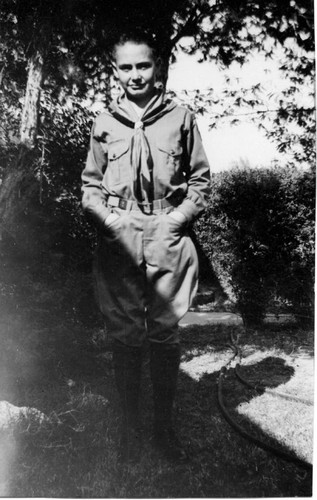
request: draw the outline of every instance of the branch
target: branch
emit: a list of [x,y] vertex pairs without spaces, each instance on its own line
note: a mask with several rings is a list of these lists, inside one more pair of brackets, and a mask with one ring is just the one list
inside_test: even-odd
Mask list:
[[[238,113],[224,114],[220,115],[220,117],[243,116],[245,116],[257,114],[275,113],[279,111],[279,109],[268,109],[270,110],[256,111],[242,113]],[[219,116],[219,114],[210,112],[209,114],[217,116]]]
[[194,9],[187,19],[180,30],[171,40],[171,47],[175,46],[180,40],[184,36],[188,35],[188,31],[189,33],[192,26],[198,26],[198,25],[200,21],[204,16],[204,14],[200,13],[200,14],[195,10]]
[[2,84],[3,75],[4,75],[5,66],[4,64],[0,72],[0,88]]

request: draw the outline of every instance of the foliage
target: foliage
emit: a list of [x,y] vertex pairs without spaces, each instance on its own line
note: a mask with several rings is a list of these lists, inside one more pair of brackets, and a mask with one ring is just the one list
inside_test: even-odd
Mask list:
[[[50,93],[43,93],[41,105],[43,110],[37,150],[30,160],[33,166],[32,181],[21,183],[21,195],[15,202],[16,219],[14,225],[2,221],[1,228],[3,232],[2,251],[2,264],[7,270],[5,274],[1,268],[1,281],[4,286],[18,285],[15,295],[26,292],[29,297],[35,297],[39,308],[55,309],[58,315],[63,309],[72,315],[88,320],[92,313],[97,314],[93,302],[93,295],[91,273],[91,256],[96,240],[95,230],[86,220],[81,208],[81,175],[86,157],[93,114],[78,100],[73,99],[68,106],[61,104],[57,98],[53,102]],[[19,149],[11,151],[11,165],[18,161]],[[6,166],[11,167],[8,159],[10,150],[6,148],[1,148],[6,156]]]
[[246,324],[253,325],[261,322],[269,306],[276,301],[281,301],[289,305],[292,311],[304,321],[312,323],[313,309],[314,236],[314,191],[315,179],[312,171],[302,172],[295,169],[251,169],[245,165],[231,171],[214,175],[212,181],[212,190],[207,211],[196,225],[196,231],[202,246],[209,257],[217,275],[230,298],[234,301]]
[[[47,214],[49,226],[45,233],[46,239],[43,250],[48,252],[50,258],[56,256],[55,264],[53,259],[48,267],[48,273],[61,276],[64,285],[61,296],[72,306],[74,314],[79,314],[86,300],[91,306],[92,298],[91,282],[88,285],[87,274],[90,281],[91,255],[96,242],[95,230],[87,221],[81,209],[81,174],[86,159],[89,138],[93,115],[81,104],[80,100],[73,99],[68,106],[60,105],[58,101],[54,103],[44,95],[42,106],[44,110],[42,117],[41,132],[39,139],[39,147],[43,153],[36,171],[40,186],[39,193],[41,200],[41,211]],[[77,293],[73,294],[75,288]]]
[[311,170],[303,171],[285,171],[281,184],[285,207],[283,215],[288,232],[286,238],[280,242],[285,256],[286,265],[283,273],[280,273],[278,285],[278,293],[291,304],[295,314],[302,324],[312,325],[314,313],[314,274],[315,252],[315,189],[316,181],[315,172]]
[[[156,0],[149,3],[141,0],[128,4],[123,0],[105,2],[101,0],[64,1],[34,0],[27,2],[23,0],[5,1],[0,7],[0,24],[2,35],[0,50],[4,63],[1,69],[1,76],[6,85],[16,85],[21,97],[25,89],[29,61],[36,50],[40,50],[44,61],[45,86],[55,86],[55,92],[66,91],[66,95],[72,95],[74,91],[84,93],[89,91],[100,96],[100,88],[107,89],[107,74],[110,70],[109,51],[114,38],[120,30],[129,29],[134,25],[143,26],[155,34],[166,65],[172,53],[175,59],[177,43],[184,37],[192,37],[192,44],[181,49],[191,53],[199,51],[203,60],[213,59],[220,65],[227,67],[234,61],[243,64],[254,50],[264,50],[267,56],[271,58],[274,45],[284,45],[290,40],[307,54],[314,51],[313,16],[313,4],[308,0],[289,0],[266,2],[255,0],[251,2],[238,2],[231,0],[212,2],[207,0],[183,1]],[[296,68],[297,75],[309,74],[306,63],[299,58]],[[291,44],[285,51],[286,59],[292,61],[295,54]]]
[[[22,118],[19,112],[25,89],[32,56],[39,50],[43,59],[43,88],[62,104],[69,98],[87,97],[106,101],[109,96],[109,74],[111,70],[109,55],[111,44],[118,31],[136,25],[144,26],[154,33],[159,43],[166,66],[171,55],[175,59],[179,47],[190,53],[199,52],[203,60],[212,59],[225,68],[235,61],[241,64],[247,61],[249,55],[256,50],[264,52],[270,58],[276,46],[282,46],[286,59],[280,68],[291,81],[291,85],[280,95],[272,128],[272,119],[265,123],[267,134],[278,140],[280,150],[284,151],[297,141],[301,150],[295,153],[295,161],[312,160],[314,137],[313,105],[300,105],[290,98],[302,89],[305,78],[312,93],[314,36],[313,31],[313,6],[309,0],[295,2],[291,0],[275,1],[266,3],[260,0],[245,3],[228,0],[213,2],[198,0],[191,2],[156,0],[149,3],[139,0],[130,5],[122,0],[104,2],[100,0],[75,2],[33,0],[29,2],[22,0],[6,1],[2,3],[0,10],[0,24],[2,35],[0,51],[2,57],[0,106],[4,116],[5,129],[17,128],[13,122]],[[241,89],[232,93],[229,88],[221,97],[224,107],[220,112],[221,117],[232,114],[232,108],[259,105],[261,110],[255,117],[259,126],[264,126],[263,117],[269,111],[263,107],[259,95],[249,95],[257,90],[255,85],[253,89]],[[193,108],[199,112],[217,101],[211,90],[208,94],[194,99]],[[185,47],[176,44],[184,37],[191,37],[193,43]],[[299,126],[300,131],[289,131],[288,125],[291,120]],[[240,119],[233,116],[233,123]]]
[[[195,113],[207,116],[210,129],[220,128],[225,123],[235,126],[244,123],[252,123],[265,133],[266,137],[276,145],[277,150],[285,155],[288,165],[311,167],[315,165],[316,151],[315,91],[314,52],[306,52],[299,48],[296,42],[289,42],[287,47],[278,47],[274,54],[274,69],[269,80],[270,70],[267,69],[266,81],[257,80],[254,74],[252,83],[244,86],[239,77],[230,77],[224,73],[222,89],[216,92],[213,88],[188,92],[184,91],[175,96],[180,102],[190,107]],[[265,68],[265,58],[263,58],[263,68]]]
[[[230,66],[232,62],[243,65],[252,54],[264,55],[265,59],[279,59],[279,78],[284,81],[283,89],[274,86],[270,89],[265,88],[260,80],[249,86],[243,87],[240,82],[228,77],[224,79],[223,90],[218,96],[212,87],[203,92],[197,91],[191,95],[178,96],[197,113],[208,114],[211,128],[221,126],[224,120],[234,125],[246,120],[251,121],[264,130],[268,138],[274,141],[279,151],[290,155],[288,163],[296,166],[305,163],[311,167],[315,162],[315,72],[313,2],[306,0],[296,1],[266,2],[255,0],[248,2],[238,2],[227,0],[211,3],[209,11],[203,1],[197,9],[196,16],[192,17],[191,29],[187,30],[183,26],[184,34],[193,38],[183,47],[180,41],[181,49],[190,54],[199,53],[202,60],[213,60],[224,69]],[[180,29],[178,39],[182,33]]]

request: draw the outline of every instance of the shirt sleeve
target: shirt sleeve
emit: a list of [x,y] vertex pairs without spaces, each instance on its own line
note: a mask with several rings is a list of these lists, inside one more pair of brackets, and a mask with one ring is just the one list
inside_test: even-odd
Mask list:
[[86,162],[86,165],[82,173],[82,206],[84,210],[92,219],[97,225],[102,226],[110,212],[110,210],[106,205],[106,196],[102,188],[102,181],[104,172],[107,165],[107,154],[100,142],[101,136],[98,132],[98,117],[93,124],[91,133],[89,149]]
[[206,208],[208,197],[210,190],[210,167],[203,147],[200,133],[197,126],[196,120],[193,114],[188,112],[185,119],[185,129],[187,133],[186,141],[185,145],[187,154],[185,172],[186,170],[188,190],[186,196],[182,202],[176,209],[183,213],[189,222],[196,218]]

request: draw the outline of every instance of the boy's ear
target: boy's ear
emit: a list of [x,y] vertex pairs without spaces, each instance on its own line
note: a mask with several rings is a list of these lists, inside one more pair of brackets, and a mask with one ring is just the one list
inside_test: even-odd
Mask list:
[[162,60],[161,57],[157,57],[155,60],[156,72],[156,77],[155,75],[156,82],[160,81],[161,77]]
[[162,64],[162,60],[160,56],[159,56],[155,59],[155,63],[158,68],[161,68]]

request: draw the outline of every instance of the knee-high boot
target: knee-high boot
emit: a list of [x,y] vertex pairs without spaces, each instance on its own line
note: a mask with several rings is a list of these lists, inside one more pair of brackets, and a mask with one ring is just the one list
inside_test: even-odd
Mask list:
[[179,344],[165,344],[151,343],[150,350],[150,360],[151,376],[153,388],[154,410],[154,441],[156,445],[164,454],[168,458],[178,460],[185,460],[188,458],[184,448],[179,441],[174,431],[172,421],[173,405],[175,397],[180,360],[180,348]]
[[113,361],[116,384],[120,400],[122,412],[121,434],[120,443],[120,454],[123,459],[134,459],[139,455],[140,447],[139,416],[139,396],[141,375],[142,359],[142,348],[125,345],[119,342],[115,342],[113,346]]

